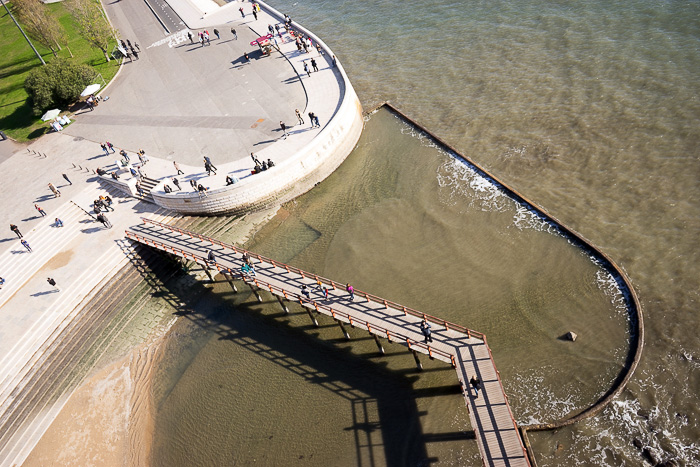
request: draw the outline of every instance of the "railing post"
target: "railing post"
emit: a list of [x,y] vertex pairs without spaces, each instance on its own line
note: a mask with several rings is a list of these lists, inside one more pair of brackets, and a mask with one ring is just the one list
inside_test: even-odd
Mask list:
[[275,296],[282,307],[285,313],[285,314],[289,314],[289,310],[287,306],[284,302],[281,296]]

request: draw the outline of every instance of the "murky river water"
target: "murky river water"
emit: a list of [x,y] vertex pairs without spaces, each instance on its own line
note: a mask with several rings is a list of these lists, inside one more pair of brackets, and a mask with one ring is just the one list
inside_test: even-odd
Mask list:
[[[645,461],[632,440],[651,446],[656,457],[696,466],[699,462],[700,345],[697,338],[699,190],[700,104],[700,6],[696,3],[650,1],[572,4],[527,2],[428,3],[409,0],[396,9],[396,2],[276,1],[272,3],[323,37],[340,58],[366,107],[387,98],[596,244],[627,271],[640,297],[648,326],[644,357],[629,389],[595,419],[552,433],[530,435],[541,465],[638,465]],[[486,333],[519,423],[551,420],[592,403],[609,387],[628,353],[628,320],[607,278],[585,254],[472,177],[465,166],[427,144],[387,111],[371,117],[358,147],[336,173],[305,196],[290,204],[249,245],[256,251]],[[377,357],[375,343],[359,332],[349,344],[330,321],[315,330],[304,312],[283,316],[276,302],[258,305],[243,294],[233,297],[224,286],[194,306],[200,312],[177,326],[156,391],[159,402],[154,458],[159,465],[213,464],[418,465],[431,461],[451,465],[478,465],[476,443],[469,438],[468,418],[451,368],[431,361],[420,375],[403,347],[391,346],[386,357]],[[581,336],[574,345],[556,338],[570,329]]]

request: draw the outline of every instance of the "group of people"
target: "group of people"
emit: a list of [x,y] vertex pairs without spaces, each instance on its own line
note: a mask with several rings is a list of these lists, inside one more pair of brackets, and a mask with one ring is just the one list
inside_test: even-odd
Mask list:
[[251,157],[254,163],[254,167],[250,174],[257,174],[267,170],[275,166],[274,162],[270,158],[266,161],[260,162],[260,161],[255,154],[251,152]]
[[127,39],[125,44],[124,40],[120,40],[122,51],[129,60],[132,61],[132,54],[138,61],[139,57],[138,55],[140,52],[140,46],[136,43],[133,44]]

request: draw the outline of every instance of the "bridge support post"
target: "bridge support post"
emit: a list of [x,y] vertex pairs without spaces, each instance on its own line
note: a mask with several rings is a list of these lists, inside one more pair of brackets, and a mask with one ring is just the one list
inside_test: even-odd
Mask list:
[[255,295],[259,303],[262,303],[262,298],[257,289],[250,283],[248,283],[249,286],[251,290]]
[[206,265],[204,267],[205,274],[206,273],[209,278],[211,282],[214,282],[214,279],[211,273]]
[[307,312],[313,323],[315,327],[319,327],[319,324],[316,317],[313,314],[310,308],[303,307],[306,308]]
[[424,370],[422,364],[419,359],[418,354],[415,350],[412,350],[412,353],[417,366],[417,369],[420,371]]
[[224,273],[224,276],[230,285],[234,293],[236,293],[238,292],[237,288],[233,282],[232,278],[228,274]]
[[285,314],[289,314],[289,309],[285,303],[284,302],[281,296],[276,296],[277,299],[283,309],[285,313]]
[[346,339],[346,340],[350,340],[350,336],[348,332],[345,327],[343,322],[339,320],[337,320],[338,323]]
[[385,351],[380,341],[378,336],[376,334],[372,334],[373,337],[378,348],[380,353],[383,355],[385,355]]

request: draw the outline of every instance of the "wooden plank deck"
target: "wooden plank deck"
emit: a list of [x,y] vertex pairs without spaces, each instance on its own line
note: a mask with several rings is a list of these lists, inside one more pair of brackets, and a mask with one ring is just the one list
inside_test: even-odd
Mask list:
[[[264,289],[277,297],[296,302],[307,308],[312,318],[317,313],[328,315],[339,322],[346,323],[375,335],[406,346],[411,350],[452,364],[457,373],[484,464],[490,466],[529,466],[530,464],[485,338],[482,334],[356,290],[353,302],[343,285],[284,264],[250,253],[255,266],[256,276],[246,279],[239,274],[244,250],[198,234],[144,219],[144,223],[125,231],[128,238],[199,263],[204,265],[209,249],[215,253],[215,264],[209,264],[230,278],[243,279],[254,290]],[[431,323],[433,343],[426,344],[419,325],[424,316]],[[483,383],[477,399],[468,381],[475,373]],[[310,298],[306,299],[300,292],[302,284],[310,290]],[[326,301],[318,281],[328,288],[329,297]]]

